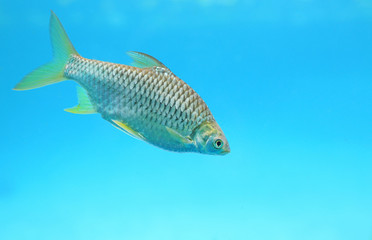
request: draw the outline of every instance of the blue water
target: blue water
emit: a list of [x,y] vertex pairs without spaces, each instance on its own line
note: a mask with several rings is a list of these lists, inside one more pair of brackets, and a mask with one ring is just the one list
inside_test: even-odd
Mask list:
[[[337,240],[372,239],[372,2],[368,0],[348,1],[300,0],[193,0],[143,0],[139,1],[105,0],[8,1],[0,0],[1,57],[0,62],[1,140],[0,179],[0,240],[120,240],[124,239],[157,240]],[[134,139],[116,129],[98,115],[73,115],[62,110],[76,105],[76,83],[65,82],[30,91],[17,92],[10,89],[27,73],[51,59],[48,25],[51,8],[57,14],[79,53],[84,57],[126,64],[131,63],[125,52],[131,50],[144,52],[156,57],[197,91],[207,103],[228,138],[232,152],[225,156],[171,153]]]

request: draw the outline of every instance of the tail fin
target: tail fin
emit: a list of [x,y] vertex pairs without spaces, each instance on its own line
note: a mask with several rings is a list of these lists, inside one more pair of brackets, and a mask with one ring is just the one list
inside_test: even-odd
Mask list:
[[43,65],[36,69],[32,72],[27,75],[15,86],[14,90],[27,90],[42,87],[51,84],[66,80],[63,75],[65,65],[72,54],[75,55],[79,55],[75,49],[69,39],[61,23],[52,10],[50,20],[50,34],[53,51],[53,60],[47,64]]

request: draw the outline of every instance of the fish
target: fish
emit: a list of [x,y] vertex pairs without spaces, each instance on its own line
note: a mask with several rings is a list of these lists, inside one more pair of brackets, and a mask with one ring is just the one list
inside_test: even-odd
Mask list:
[[230,146],[224,134],[205,102],[191,87],[178,77],[167,67],[157,59],[145,53],[131,51],[127,53],[133,60],[132,65],[127,65],[88,59],[79,55],[70,41],[66,32],[55,13],[51,11],[49,26],[51,42],[53,51],[53,59],[48,63],[39,67],[27,75],[15,86],[13,90],[29,90],[68,80],[74,81],[78,84],[77,88],[78,104],[74,107],[64,110],[76,114],[93,114],[98,113],[111,124],[134,138],[141,140],[163,149],[175,152],[190,152],[214,155],[224,155],[230,152]]

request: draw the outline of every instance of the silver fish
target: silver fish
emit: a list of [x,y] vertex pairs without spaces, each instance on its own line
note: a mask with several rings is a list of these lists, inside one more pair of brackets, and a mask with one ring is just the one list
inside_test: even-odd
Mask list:
[[134,137],[164,149],[179,152],[193,152],[223,155],[230,152],[230,148],[225,136],[206,104],[198,94],[188,85],[169,70],[166,66],[156,59],[146,54],[138,52],[127,52],[134,62],[131,66],[87,59],[80,56],[71,43],[64,29],[56,15],[52,11],[50,21],[50,32],[54,56],[52,61],[36,69],[25,77],[16,85],[15,90],[25,90],[32,89],[66,80],[72,80],[78,83],[78,106],[64,110],[72,113],[85,114],[100,113],[103,118],[121,130]]

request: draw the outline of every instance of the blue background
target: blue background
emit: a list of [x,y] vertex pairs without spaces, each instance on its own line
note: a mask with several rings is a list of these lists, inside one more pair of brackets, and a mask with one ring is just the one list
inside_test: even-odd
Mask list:
[[[0,0],[1,57],[0,62],[1,140],[0,179],[0,240],[73,240],[130,239],[153,240],[272,240],[321,240],[372,239],[372,0],[364,0],[143,0],[139,1],[103,0],[12,1]],[[167,152],[132,138],[114,128],[98,115],[73,115],[62,110],[76,105],[75,83],[69,81],[30,91],[19,92],[10,90],[27,73],[51,59],[48,25],[51,8],[59,17],[76,48],[83,57],[127,64],[131,61],[124,53],[130,50],[145,52],[159,59],[200,94],[207,103],[229,140],[232,152],[224,157]]]

